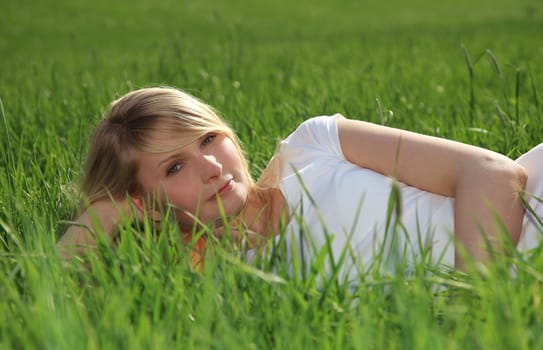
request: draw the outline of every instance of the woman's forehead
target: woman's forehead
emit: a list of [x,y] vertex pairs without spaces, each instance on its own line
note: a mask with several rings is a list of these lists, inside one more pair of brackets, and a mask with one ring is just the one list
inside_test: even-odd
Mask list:
[[202,134],[186,133],[181,133],[177,132],[173,133],[159,135],[155,134],[148,137],[143,148],[145,151],[153,153],[161,153],[170,152],[176,150],[181,150],[185,148],[199,140],[203,136]]

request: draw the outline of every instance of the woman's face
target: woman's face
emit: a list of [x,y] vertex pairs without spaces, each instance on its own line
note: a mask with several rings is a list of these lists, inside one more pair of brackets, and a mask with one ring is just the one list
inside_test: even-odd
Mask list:
[[142,153],[139,159],[138,181],[146,194],[153,196],[161,203],[169,203],[174,209],[182,229],[191,229],[194,223],[193,216],[203,223],[212,223],[221,218],[219,202],[219,197],[226,216],[238,214],[246,202],[250,187],[250,183],[244,166],[236,147],[231,139],[222,134],[208,133],[182,149],[164,153]]

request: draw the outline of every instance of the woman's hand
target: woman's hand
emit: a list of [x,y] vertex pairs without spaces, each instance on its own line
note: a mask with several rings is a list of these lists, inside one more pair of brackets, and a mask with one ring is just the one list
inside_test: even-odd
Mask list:
[[82,255],[86,250],[95,248],[96,244],[96,233],[100,232],[104,233],[107,240],[112,241],[118,232],[117,228],[123,218],[130,220],[143,220],[143,215],[141,211],[131,204],[129,200],[125,199],[113,201],[109,199],[104,199],[93,203],[74,221],[61,238],[57,244],[57,251],[62,260],[68,260],[73,257]]

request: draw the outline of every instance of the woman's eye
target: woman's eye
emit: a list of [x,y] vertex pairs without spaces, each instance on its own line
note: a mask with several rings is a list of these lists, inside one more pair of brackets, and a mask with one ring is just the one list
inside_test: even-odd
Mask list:
[[201,146],[205,146],[209,144],[213,141],[216,136],[216,134],[208,134],[206,135],[205,135],[202,141]]
[[172,175],[180,171],[182,166],[181,165],[180,163],[176,163],[167,170],[167,176]]

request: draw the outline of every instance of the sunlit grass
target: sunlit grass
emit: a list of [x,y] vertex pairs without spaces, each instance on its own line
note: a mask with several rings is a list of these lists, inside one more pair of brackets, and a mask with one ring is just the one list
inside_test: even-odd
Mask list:
[[[420,0],[414,4],[371,2],[268,2],[257,5],[247,1],[232,1],[179,3],[137,1],[130,3],[59,1],[49,2],[7,2],[0,23],[0,98],[2,102],[0,143],[0,348],[314,348],[496,348],[535,349],[543,346],[542,262],[541,246],[526,260],[516,255],[487,268],[465,274],[457,272],[431,272],[422,264],[392,275],[381,275],[372,270],[362,272],[354,285],[319,279],[319,260],[304,276],[283,263],[262,259],[249,266],[223,242],[210,241],[204,271],[195,273],[189,266],[187,250],[174,226],[164,225],[158,238],[149,228],[124,227],[117,249],[102,243],[96,255],[63,266],[55,256],[55,242],[77,210],[77,183],[90,132],[111,99],[134,88],[153,85],[169,85],[183,88],[215,106],[240,135],[256,178],[280,140],[308,117],[339,112],[348,116],[475,144],[516,157],[541,141],[543,108],[541,58],[543,54],[542,9],[538,2],[464,1],[439,4]],[[516,277],[512,278],[510,263],[516,264]]]

